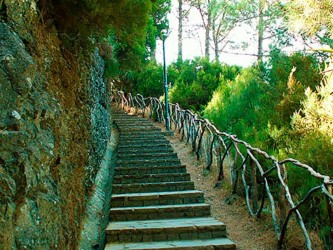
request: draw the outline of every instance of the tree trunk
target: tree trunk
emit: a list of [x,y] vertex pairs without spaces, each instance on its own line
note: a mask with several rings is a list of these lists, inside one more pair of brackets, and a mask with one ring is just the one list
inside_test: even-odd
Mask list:
[[211,11],[210,0],[208,0],[207,3],[207,13],[208,11],[207,20],[207,24],[205,28],[205,56],[208,60],[209,58],[209,53],[210,37],[211,21]]
[[183,29],[183,0],[178,0],[178,34],[178,61],[182,61],[182,55],[183,37],[183,33],[182,35]]
[[218,62],[219,62],[219,50],[218,37],[216,33],[216,25],[214,21],[212,23],[212,29],[213,37],[214,47],[215,61]]
[[263,14],[264,4],[264,0],[259,0],[258,17],[258,58],[257,56],[258,62],[260,62],[262,61],[263,53],[263,42],[264,36],[263,38],[264,32],[264,23]]

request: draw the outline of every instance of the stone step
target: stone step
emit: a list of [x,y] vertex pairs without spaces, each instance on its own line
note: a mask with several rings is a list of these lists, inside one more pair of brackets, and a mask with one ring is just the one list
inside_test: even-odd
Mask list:
[[114,177],[113,183],[116,184],[120,184],[141,183],[145,183],[166,182],[171,182],[186,181],[190,181],[190,174],[186,173],[169,173],[165,174],[143,174],[137,175],[139,174],[133,175],[118,175]]
[[121,149],[126,148],[124,149],[133,148],[131,149],[138,148],[156,148],[171,147],[169,142],[156,142],[149,141],[151,142],[145,143],[131,144],[130,146],[128,145],[121,145],[121,144],[116,147],[119,149]]
[[131,157],[129,156],[130,154],[122,153],[117,155],[117,163],[122,163],[129,162],[131,163],[137,161],[153,161],[168,160],[172,160],[177,159],[178,161],[178,155],[174,152],[171,153],[167,152],[160,152],[156,152],[148,154],[143,153],[143,154],[136,153],[138,154],[132,154],[133,156]]
[[236,244],[227,238],[215,238],[213,239],[208,239],[186,240],[163,241],[149,242],[122,243],[107,243],[105,249],[106,250],[122,250],[126,249],[131,250],[149,250],[147,249],[156,250],[166,250],[175,249],[190,250],[194,249],[203,250],[236,250]]
[[116,207],[110,209],[110,220],[113,221],[144,220],[164,219],[179,218],[186,218],[199,217],[210,216],[210,205],[206,203],[195,203],[193,204],[188,204],[166,205],[147,206],[127,207]]
[[166,166],[181,165],[180,160],[176,157],[169,157],[167,158],[160,158],[154,159],[156,158],[148,159],[128,159],[124,160],[118,159],[117,162],[117,166],[120,167],[125,167],[144,166]]
[[112,116],[113,120],[116,120],[125,121],[125,122],[129,120],[139,121],[143,121],[150,122],[149,120],[140,116],[134,115],[130,115],[126,113],[122,113],[118,114],[113,114]]
[[120,154],[117,155],[117,159],[127,159],[131,158],[144,159],[149,159],[153,157],[156,158],[160,158],[172,156],[172,157],[174,156],[178,157],[176,156],[178,155],[171,150],[171,152],[165,151],[166,152],[161,152],[157,150],[154,152],[145,152],[137,151],[134,153],[129,152],[129,153],[124,152]]
[[193,190],[194,188],[194,183],[190,181],[185,181],[181,182],[168,182],[152,183],[148,183],[126,184],[114,184],[113,187],[113,193],[115,194],[128,193],[138,193],[159,192],[180,191],[189,190]]
[[122,125],[118,125],[119,129],[120,132],[124,135],[137,132],[140,133],[142,133],[142,131],[146,130],[146,132],[149,132],[154,131],[158,132],[162,131],[160,129],[153,126],[154,125],[140,126],[124,125],[120,124]]
[[172,148],[170,147],[137,147],[133,148],[129,147],[128,148],[124,147],[117,149],[118,155],[118,156],[124,154],[128,154],[126,153],[133,154],[154,153],[158,152],[162,153],[169,152],[173,153],[174,152]]
[[123,130],[140,127],[152,127],[156,129],[156,130],[159,129],[158,127],[154,126],[154,124],[150,122],[141,121],[131,120],[131,119],[127,121],[123,121],[117,120],[113,122],[119,127],[117,128],[119,128]]
[[149,166],[139,167],[116,167],[115,170],[115,176],[122,175],[136,175],[153,174],[157,174],[176,173],[186,173],[186,168],[183,164],[182,166],[165,166],[153,167]]
[[120,130],[122,136],[145,136],[147,134],[152,134],[154,135],[161,134],[161,130],[156,128],[153,129],[145,130],[140,129],[142,130]]
[[185,191],[162,192],[144,193],[138,193],[116,194],[112,195],[111,203],[111,207],[129,207],[142,206],[165,205],[187,204],[194,203],[203,203],[204,199],[203,192],[195,190],[187,190]]
[[153,124],[149,120],[137,117],[121,117],[113,116],[112,119],[115,122],[121,124],[151,124],[149,125]]
[[159,131],[160,133],[160,129],[157,128],[152,125],[145,125],[147,126],[141,125],[124,125],[122,124],[119,128],[120,132],[124,131],[124,132],[128,133],[133,132],[137,132],[135,131],[142,132],[143,130],[150,131]]
[[122,136],[121,138],[120,136],[118,145],[125,145],[140,144],[149,143],[147,144],[154,142],[163,143],[170,144],[168,140],[164,137],[159,137],[161,138],[155,137],[139,137],[133,138],[131,137],[123,139]]
[[152,122],[146,119],[138,117],[112,117],[113,121],[117,122],[123,125],[124,124],[133,124],[131,123],[140,124],[148,124],[152,125]]
[[143,138],[147,137],[147,138],[151,137],[155,137],[164,136],[161,132],[160,130],[158,131],[139,131],[134,133],[130,132],[126,133],[125,132],[121,133],[121,138],[127,139],[128,138]]
[[136,147],[136,148],[141,147],[139,148],[148,147],[170,147],[170,143],[169,142],[165,140],[160,140],[156,141],[150,140],[152,141],[138,141],[130,143],[119,142],[118,147],[119,148],[129,148],[129,144],[131,148]]
[[165,136],[159,133],[160,134],[148,134],[143,137],[144,136],[139,135],[139,136],[134,135],[136,134],[124,136],[120,135],[120,142],[126,141],[124,142],[141,141],[149,141],[154,140],[152,141],[161,140],[166,140]]
[[137,144],[142,144],[146,143],[155,142],[161,143],[163,142],[168,144],[169,143],[164,136],[159,138],[155,137],[151,137],[145,138],[147,137],[141,138],[132,138],[124,139],[121,137],[120,137],[118,146],[119,145],[124,145],[124,144],[128,146],[128,145]]
[[222,238],[226,236],[226,228],[223,223],[211,217],[201,217],[197,218],[184,218],[172,219],[144,220],[128,221],[110,222],[106,230],[107,242],[141,242],[182,240],[203,239],[207,239]]
[[147,120],[147,119],[142,117],[142,116],[135,115],[133,114],[129,114],[125,112],[124,112],[120,111],[122,112],[117,112],[113,113],[112,118],[120,119],[124,119],[126,120],[130,119],[141,120]]

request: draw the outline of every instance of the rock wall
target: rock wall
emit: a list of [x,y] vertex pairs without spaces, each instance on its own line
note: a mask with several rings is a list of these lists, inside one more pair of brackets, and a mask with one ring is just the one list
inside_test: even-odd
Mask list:
[[18,1],[14,0],[1,0],[0,5],[0,83],[1,87],[0,98],[0,249],[76,249],[79,243],[88,201],[94,189],[96,181],[95,177],[99,170],[108,145],[110,141],[110,107],[107,88],[102,79],[103,69],[103,61],[95,50],[78,48],[74,50],[67,47],[53,23],[43,20],[41,7],[33,0]]

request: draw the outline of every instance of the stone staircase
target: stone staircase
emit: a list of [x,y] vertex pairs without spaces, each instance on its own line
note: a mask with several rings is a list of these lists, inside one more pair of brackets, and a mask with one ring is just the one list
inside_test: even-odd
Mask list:
[[236,245],[226,237],[226,225],[210,216],[210,206],[204,202],[203,193],[194,189],[194,185],[186,171],[186,167],[182,165],[162,131],[154,127],[149,120],[135,116],[131,116],[121,112],[114,112],[113,119],[118,126],[120,134],[118,146],[117,160],[113,185],[113,193],[111,201],[110,222],[106,231],[107,242],[106,249],[114,250],[123,249],[236,249]]

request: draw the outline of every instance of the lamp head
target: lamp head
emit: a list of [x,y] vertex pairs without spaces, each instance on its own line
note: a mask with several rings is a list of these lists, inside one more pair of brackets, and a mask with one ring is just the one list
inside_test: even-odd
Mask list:
[[168,29],[163,29],[161,32],[161,38],[162,40],[166,40],[170,34],[172,32]]

